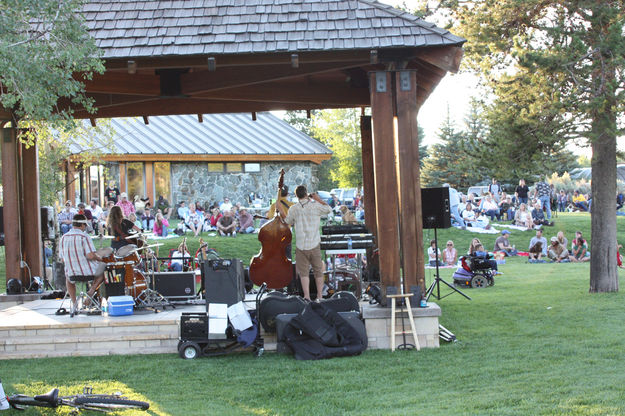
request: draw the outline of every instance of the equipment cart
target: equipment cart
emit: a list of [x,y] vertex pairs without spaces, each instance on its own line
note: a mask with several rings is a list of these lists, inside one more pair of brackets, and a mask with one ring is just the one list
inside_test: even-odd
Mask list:
[[237,334],[232,325],[228,325],[224,337],[214,338],[209,335],[209,318],[207,313],[182,313],[180,323],[180,337],[178,345],[179,356],[184,359],[193,359],[197,357],[223,355],[250,348],[257,357],[261,356],[264,351],[264,340],[260,335],[260,328],[258,319],[260,308],[260,300],[267,287],[263,284],[257,293],[255,301],[256,309],[248,311],[254,326]]

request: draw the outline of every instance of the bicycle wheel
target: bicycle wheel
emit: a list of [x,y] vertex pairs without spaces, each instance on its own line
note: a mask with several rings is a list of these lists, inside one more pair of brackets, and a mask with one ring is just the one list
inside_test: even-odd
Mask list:
[[106,396],[84,396],[80,397],[76,397],[73,401],[74,404],[83,408],[93,410],[105,409],[109,410],[136,409],[147,410],[149,407],[149,403],[141,401],[129,400],[129,399]]

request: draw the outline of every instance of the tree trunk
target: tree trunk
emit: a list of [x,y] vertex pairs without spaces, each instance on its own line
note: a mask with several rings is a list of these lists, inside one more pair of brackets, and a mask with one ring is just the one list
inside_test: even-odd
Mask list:
[[614,111],[614,97],[606,99],[607,104],[603,111],[594,112],[592,123],[592,179],[591,232],[592,240],[590,270],[590,292],[609,292],[618,291],[618,276],[616,258],[617,241],[616,236],[616,147],[616,115]]

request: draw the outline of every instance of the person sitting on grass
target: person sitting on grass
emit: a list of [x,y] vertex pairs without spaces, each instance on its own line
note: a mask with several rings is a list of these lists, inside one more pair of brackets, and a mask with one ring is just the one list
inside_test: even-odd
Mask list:
[[483,199],[483,203],[481,209],[481,213],[489,217],[492,222],[496,217],[499,222],[501,217],[499,208],[497,204],[493,199],[489,192]]
[[531,260],[540,261],[542,256],[547,256],[547,241],[542,234],[542,230],[538,229],[540,230],[536,230],[536,236],[530,240],[529,249],[529,259]]
[[202,231],[204,220],[203,214],[200,213],[196,208],[195,203],[189,203],[189,214],[185,220],[185,225],[195,234],[193,235],[197,237]]
[[497,252],[504,253],[505,256],[516,256],[518,252],[514,246],[510,245],[508,237],[511,233],[507,230],[501,230],[501,236],[496,239],[493,252]]
[[171,259],[169,267],[171,271],[183,271],[185,263],[189,261],[192,258],[184,242],[184,240],[178,247],[175,251],[173,251],[171,255]]
[[567,248],[560,243],[559,238],[555,236],[550,238],[551,244],[548,250],[548,257],[554,262],[569,262],[569,253]]
[[454,247],[454,244],[452,240],[448,240],[450,241],[447,241],[446,247],[443,251],[443,261],[445,265],[449,266],[453,266],[457,264],[458,260],[458,256],[457,251]]
[[217,230],[217,224],[219,220],[223,215],[222,215],[220,210],[216,207],[214,207],[211,212],[211,216],[208,216],[208,211],[205,215],[205,219],[203,229],[204,227],[204,231],[213,231]]
[[540,225],[553,226],[553,222],[549,222],[545,217],[540,201],[539,201],[534,205],[534,209],[531,214],[532,216],[532,221],[534,225]]
[[435,240],[431,240],[430,242],[430,246],[428,249],[428,253],[429,265],[433,267],[437,265],[437,261],[439,266],[442,266],[441,259],[441,254],[440,249],[437,248]]
[[227,210],[222,217],[218,220],[217,225],[217,230],[221,236],[225,236],[229,235],[236,238],[236,225],[237,225],[231,210]]
[[473,255],[477,249],[478,246],[482,245],[481,241],[477,238],[473,238],[470,245],[468,252],[469,255]]
[[521,203],[518,210],[516,211],[515,216],[514,225],[520,226],[529,229],[533,228],[533,222],[531,214],[527,209],[527,205],[525,203]]
[[254,233],[255,230],[254,225],[254,220],[251,214],[247,210],[246,208],[241,208],[239,212],[239,233]]
[[590,253],[588,250],[588,246],[586,241],[583,237],[581,232],[576,232],[576,239],[573,240],[572,245],[572,249],[569,258],[571,262],[586,262],[590,260]]
[[156,219],[153,226],[153,232],[158,236],[163,237],[167,237],[169,230],[168,231],[169,224],[167,220],[163,215],[161,212],[157,212]]
[[585,212],[588,211],[589,207],[586,199],[584,195],[582,194],[577,190],[575,190],[572,198],[572,202],[576,208],[580,210]]

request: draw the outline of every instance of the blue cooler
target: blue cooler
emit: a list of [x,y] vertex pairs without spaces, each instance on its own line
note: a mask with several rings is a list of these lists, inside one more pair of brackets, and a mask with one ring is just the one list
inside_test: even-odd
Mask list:
[[119,316],[132,315],[135,302],[132,296],[110,296],[108,299],[108,312],[109,316]]

